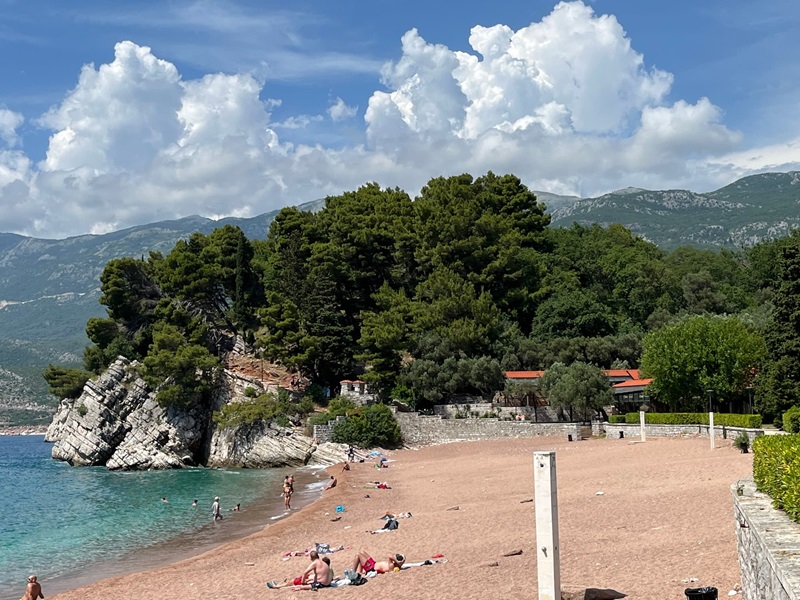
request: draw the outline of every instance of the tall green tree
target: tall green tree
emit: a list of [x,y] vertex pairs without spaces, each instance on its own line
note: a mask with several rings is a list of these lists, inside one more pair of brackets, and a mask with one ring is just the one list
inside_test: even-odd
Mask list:
[[534,295],[545,268],[540,253],[546,246],[545,230],[551,219],[534,195],[513,175],[500,176],[490,173],[476,179],[467,174],[446,178],[435,178],[428,182],[414,203],[418,241],[416,256],[422,276],[428,276],[444,267],[466,280],[478,289],[489,293],[500,309],[506,312],[527,332],[535,306]]
[[708,390],[714,390],[715,397],[726,398],[742,394],[746,386],[750,384],[766,353],[764,337],[758,330],[735,317],[701,315],[689,317],[675,323],[667,325],[646,335],[643,342],[641,368],[643,376],[655,378],[648,388],[661,400],[668,404],[672,410],[699,410],[704,408]]
[[552,406],[568,410],[571,416],[576,416],[584,420],[589,419],[595,412],[612,403],[613,395],[608,379],[600,368],[581,362],[575,362],[569,365],[561,363],[556,363],[546,370],[539,382],[539,390],[549,401]]
[[759,377],[756,389],[756,408],[767,419],[776,417],[792,406],[800,404],[800,337],[800,243],[796,241],[791,245],[787,245],[781,248],[779,265],[779,285],[773,297],[774,307],[772,318],[765,335],[768,352],[764,370]]

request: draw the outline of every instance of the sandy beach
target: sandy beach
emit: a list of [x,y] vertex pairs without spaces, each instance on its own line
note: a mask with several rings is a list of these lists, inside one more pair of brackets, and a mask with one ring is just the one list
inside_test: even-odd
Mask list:
[[[361,547],[377,559],[401,551],[409,561],[422,561],[442,553],[448,562],[380,575],[362,586],[319,591],[326,596],[363,599],[414,598],[423,600],[443,598],[533,599],[536,593],[536,568],[534,503],[522,501],[533,498],[533,451],[556,450],[563,588],[592,587],[613,588],[635,599],[684,599],[685,587],[716,586],[723,598],[739,581],[730,484],[752,473],[752,454],[741,454],[725,440],[712,452],[707,438],[652,439],[643,444],[620,440],[596,439],[572,443],[560,438],[455,443],[389,453],[390,468],[378,470],[371,463],[355,464],[349,472],[341,473],[341,465],[330,469],[340,482],[318,501],[255,534],[192,558],[146,572],[112,578],[58,595],[48,595],[46,573],[39,573],[47,597],[63,600],[106,598],[121,600],[166,597],[178,600],[295,597],[293,591],[267,589],[264,582],[298,576],[309,562],[305,556],[284,559],[284,553],[313,547],[315,541],[349,549],[329,555],[337,575],[341,575]],[[365,533],[384,525],[380,518],[387,510],[412,513],[396,531],[378,535]],[[391,491],[364,487],[377,480],[389,482]],[[337,504],[346,507],[339,521],[333,522]],[[523,550],[522,555],[503,557],[513,550]]]

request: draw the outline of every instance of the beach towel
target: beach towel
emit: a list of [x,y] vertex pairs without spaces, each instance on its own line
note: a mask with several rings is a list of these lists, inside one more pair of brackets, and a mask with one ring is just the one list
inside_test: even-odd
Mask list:
[[400,568],[403,570],[414,567],[428,566],[436,564],[443,564],[447,562],[447,559],[436,559],[430,560],[430,559],[425,561],[419,562],[415,562],[411,563],[407,562]]

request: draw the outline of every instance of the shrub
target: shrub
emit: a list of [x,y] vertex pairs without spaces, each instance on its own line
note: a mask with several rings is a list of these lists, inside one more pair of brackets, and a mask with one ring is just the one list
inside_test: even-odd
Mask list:
[[77,410],[78,414],[82,417],[86,415],[88,412],[88,410],[86,406],[82,404],[78,405]]
[[247,386],[244,391],[244,395],[249,398],[254,398],[258,396],[257,390],[253,387],[251,386]]
[[800,435],[783,435],[779,436],[758,436],[753,443],[754,458],[753,463],[754,480],[758,489],[771,497],[775,508],[783,511],[796,522],[800,522]]
[[[699,424],[708,425],[708,413],[645,413],[645,423],[650,424],[689,425]],[[761,415],[714,413],[714,420],[715,426],[720,426],[750,428],[762,428],[762,419]],[[628,413],[624,416],[627,424],[638,424],[640,420],[639,413]]]
[[780,416],[776,416],[773,422],[773,426],[777,428],[777,429],[781,429],[783,428],[783,424],[782,420]]
[[734,440],[734,446],[740,449],[743,453],[747,453],[750,443],[749,436],[744,432],[740,432]]
[[625,423],[626,421],[626,415],[610,415],[609,418],[609,423],[615,424],[616,423]]
[[292,396],[288,393],[277,395],[269,393],[253,398],[223,406],[220,411],[214,413],[213,420],[218,423],[220,428],[234,427],[242,425],[247,425],[259,421],[269,422],[273,421],[279,425],[286,427],[290,425],[289,415],[305,415],[313,410],[313,404],[310,400],[297,402],[292,401]]
[[332,436],[334,442],[349,444],[362,448],[376,447],[391,448],[399,446],[402,441],[400,430],[392,412],[387,406],[379,404],[352,410],[346,419],[337,423],[333,429]]
[[783,429],[789,433],[794,434],[800,433],[800,407],[796,406],[792,406],[790,409],[783,413],[782,422]]

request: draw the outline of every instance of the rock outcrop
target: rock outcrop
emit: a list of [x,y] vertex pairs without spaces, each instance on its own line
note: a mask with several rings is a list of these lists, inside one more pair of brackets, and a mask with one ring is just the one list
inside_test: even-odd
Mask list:
[[212,420],[212,412],[227,403],[239,401],[245,383],[240,375],[226,372],[225,381],[220,387],[211,407],[186,409],[175,407],[164,408],[155,400],[155,395],[139,375],[140,365],[120,356],[103,375],[85,385],[82,395],[77,400],[63,400],[47,432],[45,440],[54,442],[52,457],[77,466],[104,465],[110,469],[133,470],[178,468],[189,466],[269,467],[312,464],[329,465],[343,460],[344,448],[335,444],[312,445],[312,439],[295,430],[261,422],[236,428],[218,430]]

